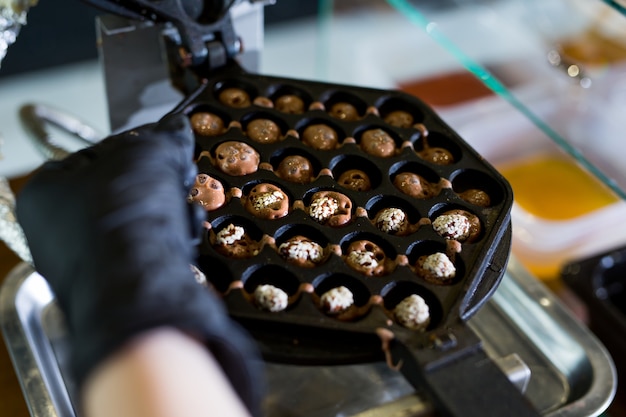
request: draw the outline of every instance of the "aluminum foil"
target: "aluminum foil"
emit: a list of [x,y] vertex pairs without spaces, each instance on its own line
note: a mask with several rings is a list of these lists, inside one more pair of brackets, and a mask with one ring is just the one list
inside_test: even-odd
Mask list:
[[8,47],[15,42],[22,26],[26,24],[26,19],[29,8],[37,4],[37,0],[0,0],[0,65],[7,52]]
[[12,250],[24,261],[32,264],[32,258],[23,231],[16,218],[15,213],[15,199],[7,179],[0,176],[0,240],[4,241],[11,250]]

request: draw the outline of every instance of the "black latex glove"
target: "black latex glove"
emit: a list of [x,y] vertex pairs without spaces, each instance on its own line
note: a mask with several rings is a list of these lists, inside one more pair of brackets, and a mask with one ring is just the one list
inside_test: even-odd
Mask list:
[[144,126],[106,139],[99,144],[76,153],[63,160],[46,163],[23,189],[17,200],[17,215],[26,235],[37,271],[48,280],[67,319],[73,348],[72,369],[79,388],[94,367],[135,335],[154,327],[173,326],[204,341],[221,364],[236,390],[253,414],[258,414],[260,370],[256,347],[247,336],[228,316],[220,300],[196,282],[190,268],[194,255],[192,230],[200,230],[200,217],[194,215],[185,198],[197,172],[192,162],[194,139],[188,120],[183,116],[168,116],[157,124]]

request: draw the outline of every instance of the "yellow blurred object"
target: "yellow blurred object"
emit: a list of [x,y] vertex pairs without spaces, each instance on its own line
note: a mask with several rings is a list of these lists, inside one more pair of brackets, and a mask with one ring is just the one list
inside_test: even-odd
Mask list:
[[536,155],[524,161],[500,167],[500,171],[510,183],[513,189],[515,201],[525,210],[531,214],[549,220],[569,220],[617,202],[618,198],[603,184],[574,163],[566,159],[553,155]]
[[587,31],[570,38],[561,40],[560,43],[560,49],[562,54],[577,62],[595,66],[604,66],[609,65],[626,60],[626,45],[623,39],[616,37],[610,37],[600,31],[596,28],[592,28]]

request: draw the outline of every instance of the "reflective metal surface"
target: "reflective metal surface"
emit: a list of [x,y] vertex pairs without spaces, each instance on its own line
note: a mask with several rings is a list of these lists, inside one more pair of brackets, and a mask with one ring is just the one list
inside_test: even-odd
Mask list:
[[[614,364],[606,350],[588,330],[576,320],[542,284],[523,270],[513,258],[497,293],[469,322],[483,340],[490,356],[497,361],[515,354],[530,370],[530,377],[527,381],[526,395],[541,410],[543,415],[553,417],[598,416],[607,408],[613,398],[617,384]],[[76,417],[73,385],[64,368],[68,354],[62,317],[54,302],[54,297],[45,281],[26,264],[20,264],[6,279],[0,293],[0,320],[4,337],[31,413],[35,417]],[[423,402],[401,375],[381,363],[332,367],[314,367],[267,364],[269,392],[265,402],[268,417],[308,417],[349,416],[362,417],[425,416],[431,413],[430,405]],[[508,366],[507,372],[511,378],[517,366]]]

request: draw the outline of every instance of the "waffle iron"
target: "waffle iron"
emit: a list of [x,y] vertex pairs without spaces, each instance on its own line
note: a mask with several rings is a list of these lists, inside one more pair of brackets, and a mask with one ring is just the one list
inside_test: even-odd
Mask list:
[[[92,5],[132,19],[149,19],[175,25],[179,35],[164,39],[170,56],[172,80],[187,96],[173,111],[190,116],[202,111],[218,115],[227,128],[217,136],[196,135],[196,159],[199,172],[218,180],[227,192],[227,203],[207,213],[207,229],[199,248],[197,266],[207,276],[212,291],[220,292],[233,318],[242,324],[257,341],[267,361],[300,364],[348,364],[384,360],[433,402],[438,414],[446,416],[535,416],[540,415],[486,354],[479,339],[465,322],[493,295],[506,269],[511,243],[510,211],[514,197],[505,179],[419,98],[399,92],[253,74],[242,69],[234,60],[240,48],[227,15],[231,2],[175,1],[116,1],[86,0]],[[478,239],[469,243],[452,242],[433,231],[432,222],[439,215],[450,210],[463,210],[477,216],[482,227]],[[338,227],[318,223],[306,211],[315,192],[339,192],[350,200],[350,222]],[[361,239],[371,241],[381,247],[392,265],[384,275],[369,276],[352,269],[345,261],[350,244]],[[286,262],[276,249],[279,243],[299,234],[309,237],[330,249],[322,263],[310,269]],[[246,198],[258,185],[271,184],[284,192],[289,202],[288,215],[272,220],[258,218],[245,207]],[[259,169],[245,175],[231,175],[218,168],[216,147],[228,141],[249,145],[260,155]],[[260,248],[250,257],[232,259],[216,250],[215,233],[230,224],[240,225]],[[399,301],[411,294],[419,294],[429,306],[430,323],[424,331],[415,331],[398,324],[392,312]],[[431,283],[415,272],[419,257],[437,252],[447,253],[457,269],[454,279],[444,284]],[[372,220],[376,212],[385,207],[401,207],[414,227],[409,234],[400,236],[381,231]],[[280,161],[291,154],[308,157],[314,169],[314,179],[304,184],[285,180],[276,174]],[[340,316],[326,314],[320,306],[320,295],[336,286],[347,286],[354,295],[353,314]],[[252,293],[260,284],[271,284],[289,293],[289,306],[281,312],[262,311],[252,300]],[[417,174],[440,187],[428,198],[411,198],[394,185],[394,179],[403,172]],[[338,135],[338,144],[331,149],[315,149],[302,141],[303,130],[312,123],[330,125]],[[362,136],[369,129],[380,129],[394,139],[395,150],[392,156],[373,156],[363,151]],[[280,129],[281,140],[273,143],[258,143],[246,133],[246,126],[255,119],[272,119]],[[343,187],[336,179],[348,169],[360,169],[370,177],[372,187],[362,192]],[[297,96],[306,105],[301,113],[293,114],[276,109],[276,100],[285,95]],[[236,89],[249,97],[249,104],[233,106],[220,99],[220,93],[227,89]],[[337,118],[328,110],[337,103],[347,103],[358,112],[354,119]],[[386,115],[400,110],[414,119],[407,127],[387,123]],[[428,149],[444,149],[450,157],[446,164],[423,156]],[[467,191],[478,189],[490,198],[484,205],[465,197]]]

